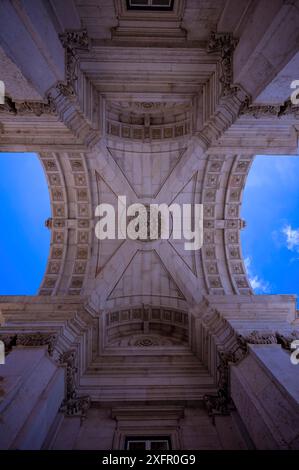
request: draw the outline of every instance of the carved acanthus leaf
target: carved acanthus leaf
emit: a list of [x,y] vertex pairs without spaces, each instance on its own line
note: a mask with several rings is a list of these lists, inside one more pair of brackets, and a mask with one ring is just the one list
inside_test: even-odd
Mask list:
[[255,119],[261,118],[274,117],[293,116],[297,119],[299,118],[299,106],[294,105],[289,99],[281,105],[251,105],[251,100],[248,96],[242,104],[239,111],[239,115],[253,116]]
[[6,355],[10,353],[13,347],[16,346],[17,335],[15,334],[1,334],[0,336],[0,340],[3,341],[3,342],[5,346],[5,353]]
[[0,339],[4,342],[6,354],[10,352],[14,346],[37,347],[48,346],[48,352],[51,357],[54,351],[55,346],[57,337],[53,334],[36,332],[38,333],[34,333],[10,334],[0,335]]
[[69,97],[75,96],[75,84],[78,78],[77,74],[78,58],[76,51],[79,50],[89,50],[90,44],[86,28],[81,30],[68,30],[63,33],[59,35],[60,40],[66,52],[65,81],[63,82],[59,82],[56,87],[57,91],[63,95]]
[[221,58],[221,62],[222,74],[220,80],[222,84],[222,90],[221,97],[230,96],[236,92],[238,87],[233,84],[233,54],[236,47],[238,43],[238,39],[234,38],[231,33],[218,33],[212,32],[210,38],[207,48],[207,53],[220,53]]
[[230,397],[229,388],[229,364],[236,362],[235,352],[218,351],[218,365],[217,369],[218,373],[218,386],[217,395],[204,395],[204,403],[207,409],[208,415],[212,417],[213,425],[215,422],[215,416],[220,415],[222,416],[229,415],[234,408],[233,402]]
[[277,344],[277,339],[275,333],[271,332],[267,333],[261,333],[255,330],[250,333],[250,334],[246,336],[240,335],[238,337],[238,341],[240,345],[251,344]]
[[67,30],[63,33],[59,35],[60,40],[64,48],[75,49],[88,50],[90,46],[90,43],[87,31],[86,29],[82,29],[78,30]]
[[6,96],[4,105],[0,105],[0,112],[5,113],[9,113],[15,115],[21,116],[29,114],[32,114],[39,117],[44,114],[51,115],[56,115],[56,108],[54,103],[49,97],[47,102],[30,101],[18,102],[14,102],[11,98]]
[[77,395],[76,388],[76,378],[77,368],[76,364],[77,360],[76,350],[70,350],[61,354],[59,361],[66,369],[66,392],[65,397],[59,410],[67,416],[79,416],[84,419],[90,406],[90,396],[81,396]]
[[281,345],[283,349],[287,350],[288,351],[292,351],[291,344],[293,341],[298,340],[299,340],[299,332],[298,330],[294,330],[294,331],[287,335],[276,332],[277,343]]
[[208,412],[209,416],[211,416],[214,423],[214,417],[217,415],[227,415],[235,408],[230,396],[229,385],[230,364],[237,364],[247,356],[248,352],[248,344],[277,344],[277,338],[275,333],[261,333],[255,330],[246,336],[240,335],[236,336],[236,341],[234,347],[230,350],[218,350],[218,364],[217,368],[218,376],[218,388],[217,395],[208,395],[204,396],[204,402]]
[[19,345],[24,346],[33,347],[48,346],[48,352],[50,356],[52,356],[54,351],[54,349],[56,342],[57,337],[53,334],[47,334],[41,333],[37,332],[39,333],[21,334],[17,334],[16,345],[19,346]]

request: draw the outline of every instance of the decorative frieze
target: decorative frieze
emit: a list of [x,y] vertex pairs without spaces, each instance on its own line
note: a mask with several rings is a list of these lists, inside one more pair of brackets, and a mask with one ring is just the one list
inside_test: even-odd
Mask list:
[[241,335],[238,336],[238,342],[239,346],[242,350],[247,352],[247,345],[250,344],[277,344],[277,338],[275,333],[270,332],[264,333],[255,330],[250,333],[250,334],[245,336]]
[[292,104],[291,100],[286,100],[283,104],[279,105],[255,105],[251,104],[251,100],[248,96],[242,104],[239,111],[239,116],[251,116],[257,119],[262,118],[280,118],[284,116],[292,116],[299,120],[299,106]]
[[161,125],[151,125],[145,126],[130,124],[125,124],[117,121],[107,120],[107,132],[110,136],[123,139],[138,140],[153,140],[151,141],[178,138],[188,135],[191,131],[190,120],[185,120],[169,124]]
[[0,105],[0,113],[5,113],[12,114],[16,116],[22,116],[30,114],[34,115],[38,117],[45,114],[48,115],[56,115],[56,107],[53,101],[49,96],[47,102],[30,101],[18,102],[14,102],[11,98],[6,96],[4,105]]
[[53,354],[57,338],[56,334],[36,332],[38,333],[28,333],[6,334],[0,334],[0,340],[4,342],[5,346],[5,350],[7,354],[11,351],[13,347],[17,346],[32,347],[38,347],[47,346],[49,355],[52,356]]
[[138,321],[141,322],[149,322],[149,321],[161,323],[165,323],[173,326],[177,325],[186,329],[188,326],[188,314],[184,312],[178,310],[152,306],[147,306],[125,309],[127,310],[122,310],[110,312],[106,314],[106,324],[108,328],[113,327],[119,326],[124,323],[129,323]]

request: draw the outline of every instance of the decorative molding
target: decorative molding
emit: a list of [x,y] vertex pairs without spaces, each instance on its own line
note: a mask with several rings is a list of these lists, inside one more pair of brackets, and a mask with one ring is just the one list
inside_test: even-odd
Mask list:
[[154,141],[168,139],[181,138],[191,133],[191,126],[190,119],[187,119],[173,123],[160,125],[135,125],[128,123],[123,123],[109,119],[107,119],[107,132],[110,137],[114,137],[122,139],[127,139],[139,141]]
[[68,206],[67,193],[63,168],[60,161],[59,155],[55,153],[40,153],[40,159],[47,177],[51,203],[51,218],[46,221],[48,229],[51,229],[51,239],[50,252],[45,275],[40,288],[39,295],[50,295],[56,293],[63,269],[67,250],[68,234],[68,229],[66,225],[66,220],[68,217]]
[[[244,228],[245,222],[239,217],[243,191],[252,160],[252,156],[239,155],[235,157],[228,155],[218,155],[209,155],[206,162],[203,179],[200,183],[202,202],[204,206],[204,243],[201,251],[202,265],[206,287],[209,293],[220,295],[233,292],[241,294],[251,294],[251,288],[248,282],[245,268],[242,258],[240,238],[240,230]],[[219,230],[223,230],[225,236],[220,238],[226,255],[226,264],[229,279],[225,279],[224,272],[220,262],[221,256],[218,255],[219,245]],[[219,219],[218,206],[223,205],[224,218]]]
[[[52,217],[46,221],[46,225],[51,231],[51,248],[45,276],[40,289],[40,295],[50,295],[56,293],[67,292],[71,295],[79,295],[81,291],[87,271],[90,238],[92,234],[90,222],[91,212],[91,199],[88,172],[84,154],[75,152],[66,154],[46,153],[39,154],[47,176],[51,199]],[[71,233],[75,235],[76,249],[68,260],[67,244]],[[75,204],[69,205],[69,196]],[[69,187],[67,193],[66,180],[68,180]],[[66,178],[65,173],[66,167],[68,169]],[[63,281],[63,273],[67,283]]]
[[23,116],[28,114],[32,114],[38,117],[45,114],[48,115],[56,115],[56,107],[51,97],[48,98],[47,102],[31,101],[18,102],[14,102],[10,97],[6,96],[4,105],[0,105],[0,113],[6,113],[11,114],[17,116]]
[[75,231],[76,243],[77,248],[75,254],[70,262],[72,266],[72,271],[69,275],[68,293],[72,295],[79,295],[83,286],[85,278],[87,274],[87,268],[90,252],[90,247],[92,234],[91,223],[90,219],[92,214],[90,185],[89,182],[89,177],[85,155],[83,154],[68,154],[68,164],[70,173],[72,180],[72,188],[74,188],[74,199],[76,203],[76,214],[74,214],[76,221]]
[[250,334],[246,336],[240,335],[239,334],[237,338],[239,346],[242,350],[243,351],[247,353],[247,345],[250,344],[277,344],[277,339],[276,334],[271,332],[263,333],[256,330],[253,330]]
[[79,416],[82,420],[86,418],[87,412],[90,406],[90,397],[77,395],[76,389],[76,385],[77,361],[77,355],[75,350],[70,350],[61,354],[59,359],[59,363],[66,368],[66,393],[65,398],[62,403],[59,411],[63,413],[67,416]]
[[16,346],[17,335],[15,334],[0,334],[0,340],[3,341],[3,342],[5,346],[5,353],[6,355],[10,353],[11,352],[13,347]]
[[54,218],[50,217],[46,219],[45,223],[45,227],[49,229],[50,231],[53,227],[53,219]]
[[38,347],[47,346],[49,355],[52,357],[57,339],[57,336],[53,334],[49,333],[44,333],[38,332],[36,333],[23,333],[12,335],[7,334],[5,335],[0,334],[0,339],[4,342],[5,346],[5,350],[7,354],[11,352],[12,348],[16,346],[33,347]]
[[79,50],[88,51],[90,47],[90,43],[86,28],[81,30],[67,30],[63,33],[59,35],[60,40],[66,52],[66,63],[65,82],[59,82],[56,87],[59,92],[63,95],[67,97],[75,96],[75,84],[78,78],[77,68],[78,64],[78,57],[75,51]]
[[202,266],[207,292],[215,294],[224,294],[223,286],[220,275],[219,262],[216,255],[216,215],[215,210],[217,203],[217,197],[219,193],[221,174],[226,156],[218,155],[220,156],[208,156],[205,167],[203,181],[201,182],[201,197],[204,208],[204,219],[203,223],[204,231],[203,235],[204,241],[201,252],[202,262]]
[[148,142],[169,139],[179,138],[190,134],[192,129],[192,108],[191,101],[181,102],[169,102],[159,101],[155,102],[145,101],[108,101],[106,103],[106,131],[109,136],[118,139],[142,140]]
[[242,200],[243,192],[245,185],[247,176],[250,170],[253,159],[253,156],[241,155],[237,155],[234,159],[228,178],[224,196],[225,204],[225,215],[224,238],[226,261],[233,290],[236,294],[247,295],[252,294],[252,290],[248,280],[247,275],[242,256],[241,242],[240,237],[240,230],[244,228],[246,222],[240,219],[240,211]]
[[221,59],[221,65],[222,73],[220,79],[222,86],[221,96],[224,97],[229,96],[235,93],[238,87],[235,85],[233,85],[233,54],[236,47],[238,43],[238,39],[234,38],[231,33],[218,33],[212,32],[208,43],[207,50],[208,53],[220,53]]
[[299,119],[299,106],[292,104],[291,100],[286,100],[283,104],[279,105],[251,105],[251,98],[246,97],[241,106],[239,111],[239,115],[242,116],[242,115],[251,116],[257,119],[261,118],[276,117],[280,118],[284,116],[293,116],[297,119]]
[[291,347],[291,343],[295,340],[298,340],[299,338],[299,332],[298,330],[294,330],[294,331],[286,335],[287,334],[282,334],[278,332],[276,332],[276,337],[277,343],[281,345],[282,348],[286,350],[291,352],[292,351]]
[[100,138],[99,121],[99,115],[98,111],[99,105],[99,99],[97,91],[91,82],[80,69],[80,59],[78,52],[89,51],[90,45],[86,29],[81,30],[73,30],[67,31],[59,36],[62,44],[65,50],[65,80],[57,82],[48,92],[49,99],[55,103],[55,106],[60,119],[72,133],[88,147],[92,147]]
[[150,336],[140,336],[140,337],[134,340],[134,346],[139,347],[149,347],[162,345],[156,337]]
[[[206,338],[204,343],[207,341],[207,336],[211,337],[214,343],[216,358],[217,384],[217,394],[206,394],[203,398],[208,414],[212,419],[214,425],[215,421],[215,416],[223,416],[228,415],[235,408],[230,396],[230,365],[237,365],[246,357],[249,351],[248,344],[277,344],[277,337],[275,333],[271,332],[265,332],[254,330],[248,335],[237,334],[233,327],[230,324],[218,311],[210,307],[208,302],[204,302],[202,306],[203,313],[200,321],[201,323],[202,338]],[[210,341],[208,341],[209,349],[211,346]],[[211,351],[205,354],[211,355]],[[202,347],[205,348],[203,343]]]
[[79,30],[67,30],[59,35],[60,40],[64,48],[72,50],[76,49],[85,50],[89,50],[90,46],[90,43],[87,31],[86,29],[81,29]]
[[233,364],[235,365],[241,362],[248,354],[248,344],[277,344],[277,340],[274,333],[262,333],[255,330],[246,336],[240,335],[236,335],[236,341],[235,346],[231,349],[226,351],[218,350],[218,364],[217,368],[218,374],[218,391],[216,396],[208,395],[204,397],[204,401],[207,408],[208,413],[212,418],[214,423],[214,417],[217,415],[228,415],[234,409],[234,405],[231,399],[229,386],[230,378],[230,365]]
[[16,341],[16,345],[19,346],[19,345],[27,347],[36,347],[47,346],[49,355],[52,356],[53,354],[57,338],[57,335],[43,333],[37,332],[39,333],[23,334],[18,334],[17,337]]
[[109,312],[106,313],[106,327],[119,327],[122,323],[141,322],[149,322],[149,321],[169,324],[173,326],[177,325],[187,330],[188,328],[188,314],[181,310],[170,308],[148,305],[139,306],[133,307],[127,309]]

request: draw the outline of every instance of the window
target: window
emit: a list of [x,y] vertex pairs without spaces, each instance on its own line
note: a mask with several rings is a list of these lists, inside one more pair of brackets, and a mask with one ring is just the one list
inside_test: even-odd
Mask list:
[[174,0],[127,0],[127,9],[130,10],[139,10],[160,11],[172,11],[173,9],[174,4]]
[[158,451],[167,450],[171,450],[170,442],[170,438],[167,436],[155,436],[151,437],[141,436],[136,437],[127,437],[126,440],[125,449],[130,451],[147,450]]

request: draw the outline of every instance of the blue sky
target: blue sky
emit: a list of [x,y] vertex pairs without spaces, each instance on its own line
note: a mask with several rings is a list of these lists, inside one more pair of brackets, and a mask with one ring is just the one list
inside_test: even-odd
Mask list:
[[0,193],[1,197],[0,214],[1,225],[0,236],[0,295],[36,295],[44,274],[50,246],[50,232],[44,225],[46,219],[51,216],[48,188],[44,172],[37,155],[17,153],[12,154],[0,153]]
[[242,216],[247,222],[247,226],[241,233],[243,254],[252,286],[257,294],[299,294],[299,167],[299,157],[293,156],[276,157],[272,156],[257,156],[249,174],[243,197]]
[[[247,226],[241,233],[243,254],[252,285],[256,294],[299,294],[299,185],[298,181],[299,169],[299,157],[289,157],[257,156],[250,171],[243,197],[242,216],[247,222]],[[2,229],[0,233],[0,295],[33,295],[37,293],[45,271],[50,243],[50,231],[44,227],[45,220],[51,215],[49,196],[45,175],[37,155],[16,153],[12,154],[0,153],[0,192],[1,196],[0,217]]]

